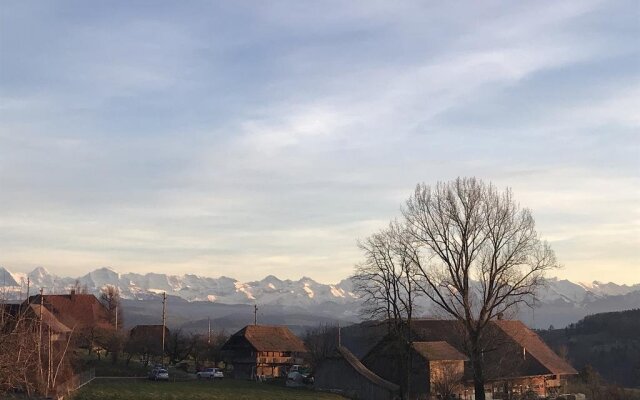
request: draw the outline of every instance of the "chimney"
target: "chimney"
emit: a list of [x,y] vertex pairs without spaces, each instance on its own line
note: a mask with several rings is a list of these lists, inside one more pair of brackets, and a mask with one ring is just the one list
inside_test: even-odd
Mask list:
[[74,300],[75,298],[76,292],[75,288],[74,288],[70,290],[70,296],[71,300]]
[[497,319],[499,320],[503,320],[504,316],[505,315],[501,312],[497,314]]

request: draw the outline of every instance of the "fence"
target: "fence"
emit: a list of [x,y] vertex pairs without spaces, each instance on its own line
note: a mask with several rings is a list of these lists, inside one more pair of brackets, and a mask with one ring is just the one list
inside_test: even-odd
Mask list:
[[55,398],[59,400],[63,400],[69,394],[87,384],[92,381],[95,377],[95,369],[91,367],[91,369],[75,375],[55,388]]

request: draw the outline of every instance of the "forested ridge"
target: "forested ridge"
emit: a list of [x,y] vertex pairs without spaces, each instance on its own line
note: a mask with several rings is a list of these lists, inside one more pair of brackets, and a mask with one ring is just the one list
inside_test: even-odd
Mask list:
[[602,313],[588,316],[578,322],[563,329],[554,329],[544,330],[539,332],[543,339],[560,355],[567,358],[577,370],[582,370],[586,365],[591,365],[606,381],[627,387],[640,387],[640,309],[633,309],[628,311]]

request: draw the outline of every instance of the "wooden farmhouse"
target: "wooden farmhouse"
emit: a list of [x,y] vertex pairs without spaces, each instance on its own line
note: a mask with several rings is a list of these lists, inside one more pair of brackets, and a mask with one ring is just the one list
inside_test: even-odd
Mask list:
[[[386,338],[373,347],[362,359],[362,363],[374,373],[382,378],[398,384],[405,392],[407,385],[406,370],[410,362],[410,376],[409,387],[412,394],[425,396],[441,393],[444,388],[454,388],[453,392],[461,398],[473,398],[472,368],[467,358],[459,324],[455,321],[445,320],[413,320],[412,339],[411,358],[407,358],[406,344]],[[576,370],[552,351],[536,334],[519,321],[495,320],[490,323],[487,346],[484,360],[486,383],[485,390],[488,399],[503,399],[533,391],[542,398],[559,392],[565,378],[569,375],[578,374]]]
[[42,307],[47,310],[61,323],[72,330],[71,334],[80,346],[92,350],[95,348],[100,348],[104,338],[108,333],[115,330],[115,326],[111,323],[107,309],[93,294],[77,294],[73,289],[71,293],[62,295],[39,295],[31,296],[22,304],[27,305]]
[[224,361],[232,368],[234,377],[238,379],[253,379],[257,377],[273,377],[286,376],[291,366],[305,362],[303,358],[307,352],[304,343],[285,326],[248,325],[231,336],[221,349]]

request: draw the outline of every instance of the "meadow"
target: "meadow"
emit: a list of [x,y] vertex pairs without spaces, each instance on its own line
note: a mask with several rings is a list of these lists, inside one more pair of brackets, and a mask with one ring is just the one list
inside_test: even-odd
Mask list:
[[200,400],[310,400],[344,400],[344,397],[334,394],[317,392],[306,389],[295,389],[271,384],[227,379],[220,381],[193,381],[155,382],[144,379],[112,379],[98,378],[76,392],[72,399],[77,400],[175,400],[181,399]]

